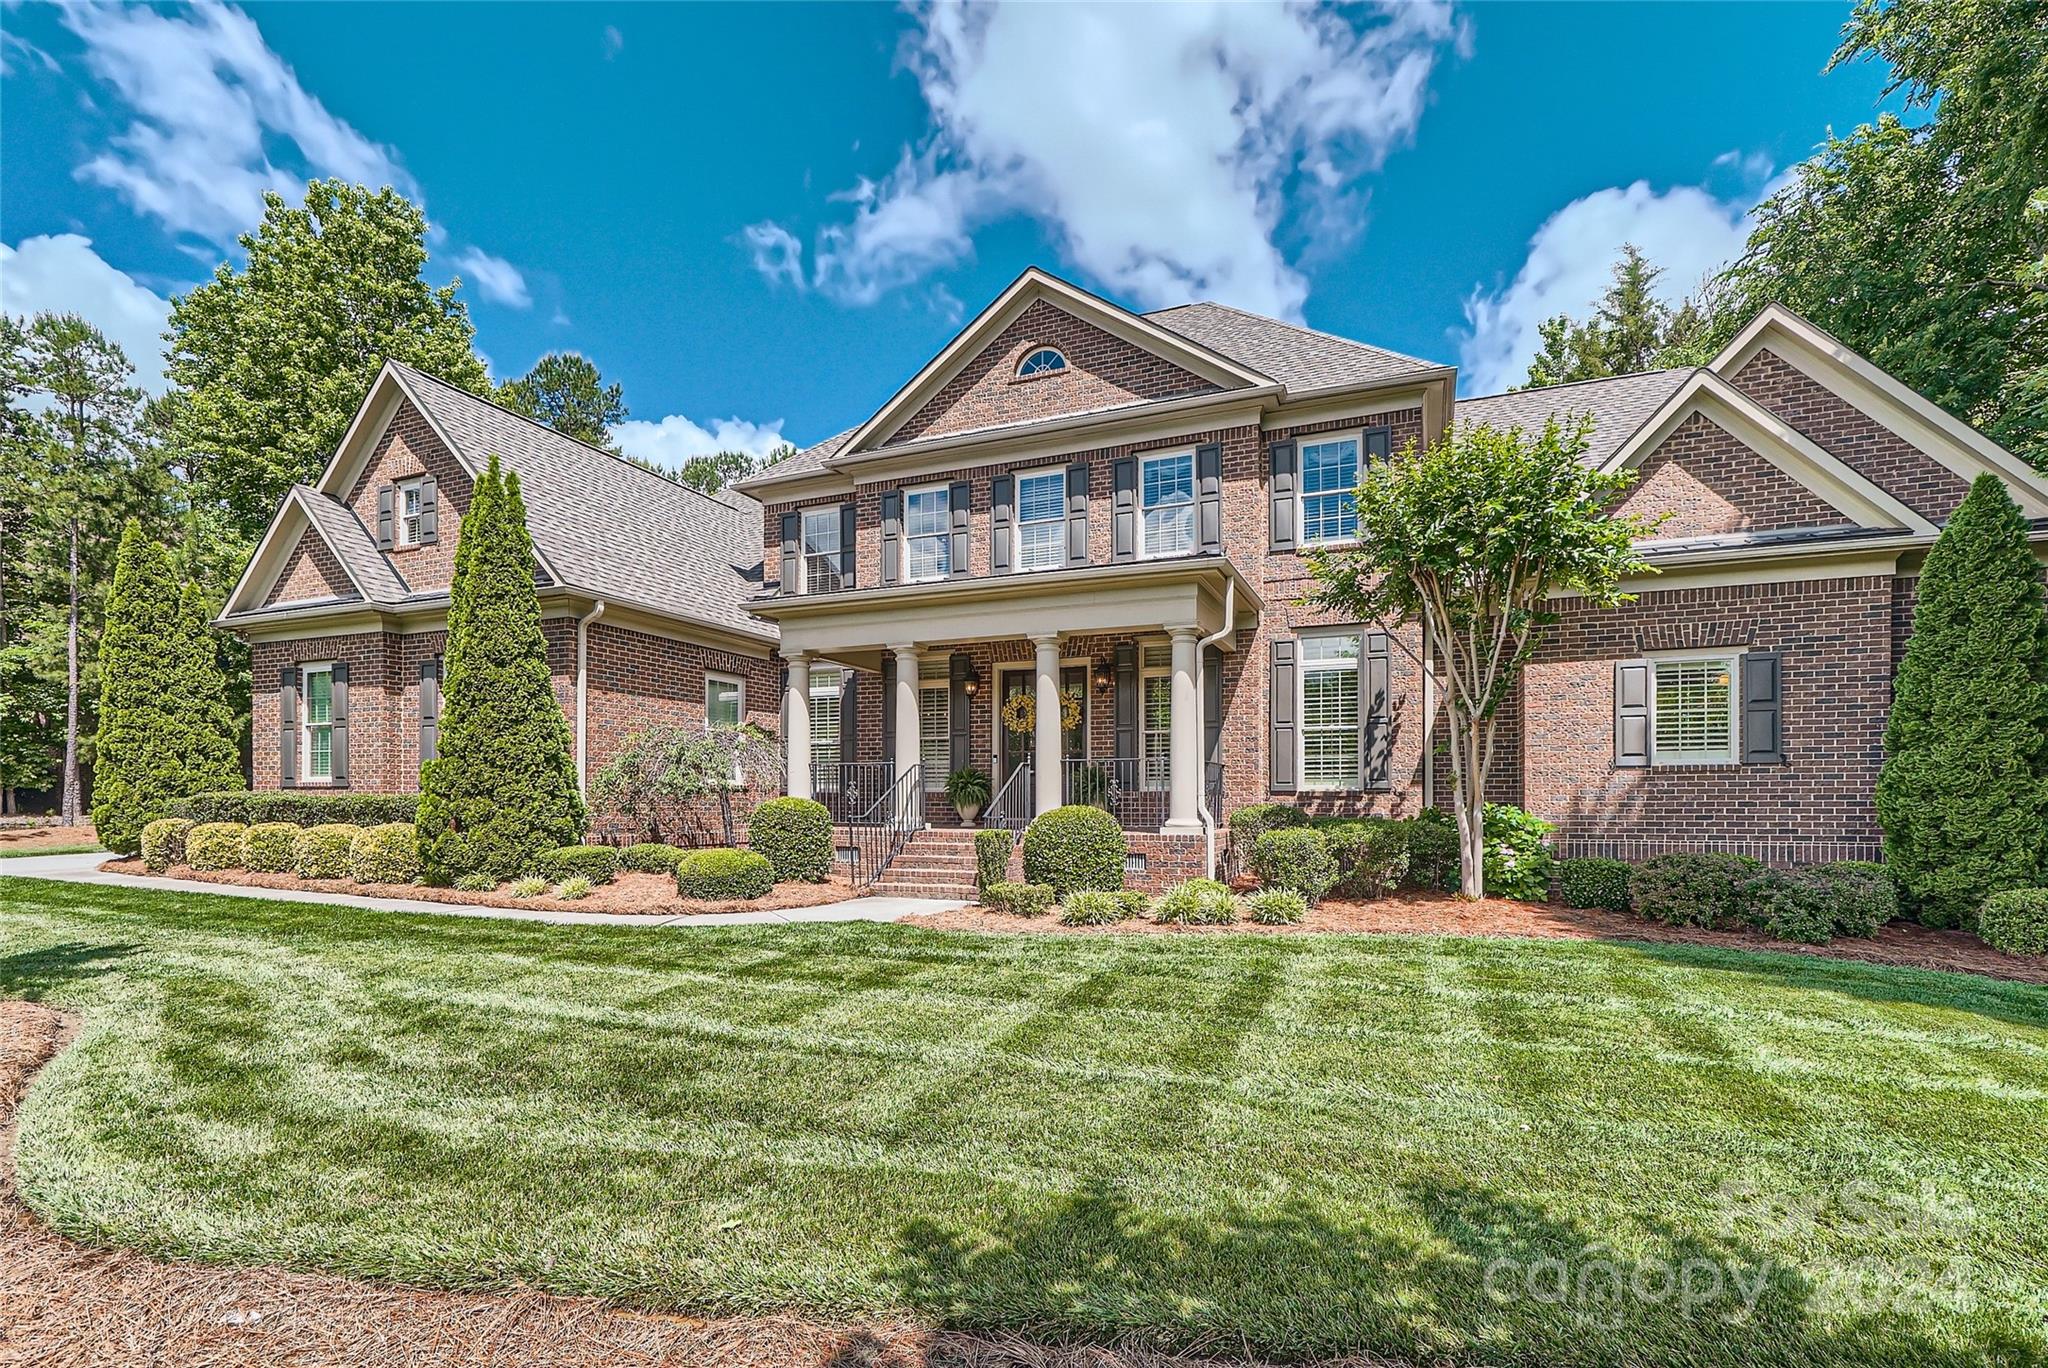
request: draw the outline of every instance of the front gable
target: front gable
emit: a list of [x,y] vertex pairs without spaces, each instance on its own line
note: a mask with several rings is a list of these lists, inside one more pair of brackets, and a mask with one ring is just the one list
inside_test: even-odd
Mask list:
[[334,552],[312,526],[306,524],[261,601],[263,607],[271,607],[283,604],[361,599],[361,595]]
[[438,522],[435,540],[428,544],[391,547],[385,554],[416,593],[446,590],[452,582],[454,552],[462,516],[469,502],[474,479],[413,399],[401,391],[354,472],[332,470],[335,486],[348,479],[345,490],[323,482],[322,489],[345,504],[366,529],[378,526],[380,490],[417,477],[430,476],[435,480]]

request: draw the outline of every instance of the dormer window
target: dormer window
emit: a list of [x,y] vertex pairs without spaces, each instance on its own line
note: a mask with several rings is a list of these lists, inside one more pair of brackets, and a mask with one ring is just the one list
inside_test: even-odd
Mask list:
[[1042,347],[1031,350],[1019,364],[1016,376],[1020,379],[1063,372],[1068,368],[1067,360],[1059,350],[1049,347]]

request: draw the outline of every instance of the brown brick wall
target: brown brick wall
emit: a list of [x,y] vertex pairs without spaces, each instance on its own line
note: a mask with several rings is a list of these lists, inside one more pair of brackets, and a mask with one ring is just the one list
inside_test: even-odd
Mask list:
[[1851,521],[1703,414],[1695,413],[1681,424],[1640,467],[1638,481],[1621,504],[1620,511],[1642,517],[1667,516],[1654,535],[1665,539],[1744,531],[1848,525]]
[[471,479],[410,400],[401,399],[385,432],[345,501],[374,537],[377,524],[378,489],[395,481],[425,474],[433,475],[437,484],[438,534],[435,544],[396,548],[388,553],[399,574],[414,593],[445,589],[450,585],[461,514],[469,502]]
[[360,594],[333,553],[316,531],[309,526],[303,532],[265,601],[265,605],[342,598],[358,598]]

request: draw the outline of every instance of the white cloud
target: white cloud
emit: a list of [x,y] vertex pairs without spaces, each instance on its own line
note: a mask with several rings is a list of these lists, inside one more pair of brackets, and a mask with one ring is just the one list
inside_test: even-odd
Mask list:
[[624,42],[622,33],[616,26],[606,25],[602,32],[602,47],[604,56],[607,61],[613,60],[623,49]]
[[135,382],[153,395],[166,391],[162,335],[169,312],[168,302],[100,258],[87,238],[73,234],[25,238],[16,248],[0,243],[0,310],[18,317],[44,311],[79,314],[120,345],[136,368]]
[[1465,304],[1468,333],[1460,342],[1461,383],[1469,394],[1490,394],[1524,381],[1529,363],[1540,347],[1539,325],[1560,313],[1583,319],[1608,286],[1612,266],[1624,243],[1633,243],[1663,272],[1655,291],[1664,302],[1675,305],[1741,252],[1750,230],[1752,209],[1783,182],[1754,187],[1770,167],[1729,153],[1716,166],[1739,164],[1751,177],[1750,191],[1724,199],[1699,186],[1680,186],[1659,192],[1644,182],[1603,189],[1573,201],[1550,217],[1532,237],[1524,264],[1506,288],[1475,291]]
[[454,258],[454,266],[480,293],[487,301],[523,310],[532,306],[532,298],[522,273],[505,259],[493,256],[472,245]]
[[610,427],[611,440],[627,453],[669,469],[678,469],[691,458],[729,450],[743,451],[758,458],[783,445],[782,419],[761,425],[736,417],[712,420],[708,427],[681,415],[667,415],[657,422],[630,420]]
[[[1308,284],[1282,243],[1303,254],[1359,231],[1365,202],[1357,181],[1412,135],[1425,105],[1428,79],[1445,48],[1462,43],[1464,31],[1446,3],[1388,3],[1365,12],[1247,5],[920,7],[904,53],[933,117],[932,134],[879,181],[863,180],[836,198],[854,204],[851,218],[818,230],[809,282],[835,298],[860,305],[970,256],[976,230],[1009,214],[1035,217],[1053,229],[1064,255],[1098,281],[1151,307],[1203,295],[1282,317],[1299,317]],[[756,265],[771,278],[792,278],[801,253],[788,229],[770,222],[747,230]]]
[[742,231],[742,237],[749,247],[755,269],[772,282],[785,281],[800,289],[804,283],[801,241],[784,228],[770,221],[747,226]]

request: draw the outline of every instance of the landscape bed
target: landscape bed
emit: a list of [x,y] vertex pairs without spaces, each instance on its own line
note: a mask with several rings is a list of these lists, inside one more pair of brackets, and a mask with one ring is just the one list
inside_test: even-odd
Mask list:
[[2048,1199],[2048,990],[1984,978],[1689,945],[1435,936],[975,937],[892,925],[715,928],[653,938],[637,930],[389,916],[342,908],[13,879],[0,883],[0,993],[69,1010],[82,1031],[26,1098],[19,1142],[22,1197],[61,1233],[159,1256],[284,1266],[461,1290],[536,1289],[693,1313],[868,1318],[1299,1358],[1361,1350],[1423,1362],[1959,1365],[2048,1361],[2039,1314]]

